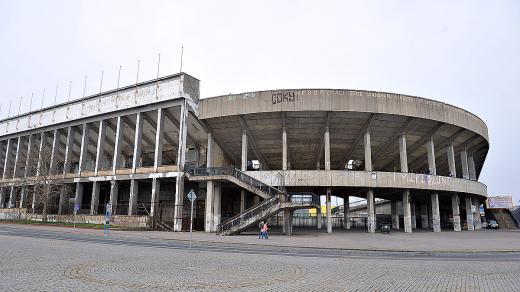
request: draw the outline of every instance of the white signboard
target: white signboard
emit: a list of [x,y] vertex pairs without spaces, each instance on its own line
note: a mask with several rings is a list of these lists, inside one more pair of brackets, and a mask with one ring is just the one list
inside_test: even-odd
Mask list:
[[513,205],[512,196],[498,196],[496,197],[489,197],[487,200],[487,207],[490,209],[509,209],[513,207]]

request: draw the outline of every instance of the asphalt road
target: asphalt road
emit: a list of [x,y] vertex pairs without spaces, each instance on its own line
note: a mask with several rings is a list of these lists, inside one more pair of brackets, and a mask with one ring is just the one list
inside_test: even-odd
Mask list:
[[108,235],[74,232],[69,227],[60,231],[19,227],[0,224],[0,290],[93,290],[210,290],[315,291],[319,290],[352,291],[401,291],[405,290],[422,291],[493,291],[520,291],[520,252],[457,253],[391,252],[260,246],[240,244],[194,242],[190,251],[188,242],[179,240],[150,239],[143,236],[128,236]]

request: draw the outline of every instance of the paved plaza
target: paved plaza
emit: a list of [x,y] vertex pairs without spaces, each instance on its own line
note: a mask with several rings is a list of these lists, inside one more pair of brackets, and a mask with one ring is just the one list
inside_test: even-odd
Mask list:
[[446,253],[363,251],[269,246],[195,241],[191,252],[184,240],[151,238],[142,235],[148,232],[115,232],[105,237],[100,231],[78,230],[74,232],[68,228],[0,224],[0,251],[2,255],[0,269],[0,291],[36,290],[40,291],[103,290],[125,291],[134,290],[202,290],[297,291],[370,291],[520,291],[520,253],[514,252],[486,253]]

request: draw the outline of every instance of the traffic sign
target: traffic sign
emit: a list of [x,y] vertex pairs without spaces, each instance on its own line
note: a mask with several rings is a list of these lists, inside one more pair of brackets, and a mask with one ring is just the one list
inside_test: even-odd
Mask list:
[[188,199],[192,202],[195,201],[195,200],[197,197],[194,191],[193,190],[189,190],[191,191],[187,194]]

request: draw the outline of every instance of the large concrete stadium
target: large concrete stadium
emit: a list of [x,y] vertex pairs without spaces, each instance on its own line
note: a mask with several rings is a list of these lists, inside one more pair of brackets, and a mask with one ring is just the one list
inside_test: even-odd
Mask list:
[[[40,221],[43,204],[50,220],[72,221],[75,203],[79,206],[77,220],[90,223],[102,222],[108,205],[112,212],[111,223],[122,225],[180,231],[189,227],[190,207],[186,194],[193,189],[197,195],[194,207],[194,229],[225,235],[239,233],[267,219],[280,218],[285,234],[291,234],[295,214],[307,214],[312,226],[333,231],[333,214],[341,213],[341,228],[352,229],[359,218],[352,218],[350,203],[339,209],[331,207],[331,197],[341,197],[348,203],[351,197],[366,199],[366,214],[362,215],[363,228],[374,233],[383,219],[376,211],[376,204],[389,201],[391,207],[390,218],[393,228],[411,232],[416,228],[429,229],[438,232],[442,230],[481,229],[479,207],[487,197],[487,187],[478,181],[489,147],[487,125],[476,116],[462,109],[437,101],[400,94],[344,89],[287,89],[252,92],[199,99],[199,81],[184,72],[110,91],[5,119],[0,122],[0,146],[1,176],[0,215],[4,218],[22,218]],[[38,201],[34,184],[46,162],[51,173],[49,184],[60,186],[62,191],[47,202]],[[324,197],[326,208],[321,212],[320,196]]]

